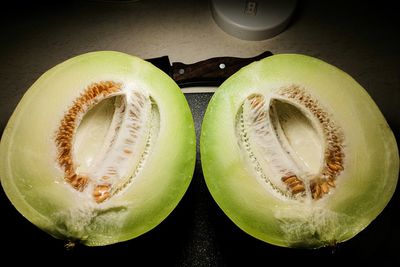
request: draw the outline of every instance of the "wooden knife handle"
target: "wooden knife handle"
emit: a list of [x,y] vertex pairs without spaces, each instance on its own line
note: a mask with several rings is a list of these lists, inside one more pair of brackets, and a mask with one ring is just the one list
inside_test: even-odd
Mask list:
[[255,57],[248,58],[226,57],[216,57],[190,64],[186,64],[179,62],[172,63],[172,77],[180,87],[203,86],[218,86],[229,77],[243,67],[253,62],[272,55],[271,51],[267,51]]

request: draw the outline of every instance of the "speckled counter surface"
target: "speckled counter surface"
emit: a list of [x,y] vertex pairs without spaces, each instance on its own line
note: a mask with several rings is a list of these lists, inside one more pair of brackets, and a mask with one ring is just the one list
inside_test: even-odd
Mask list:
[[[332,1],[331,5],[317,1],[300,1],[294,20],[286,31],[271,39],[263,41],[242,41],[226,34],[213,21],[207,1],[186,0],[168,1],[144,0],[136,2],[118,1],[77,1],[55,4],[50,1],[32,1],[19,1],[13,6],[2,6],[3,15],[0,19],[0,132],[3,130],[13,110],[27,88],[45,71],[58,63],[78,54],[98,50],[116,50],[146,58],[168,55],[172,61],[190,63],[216,56],[252,57],[266,50],[276,53],[302,53],[317,57],[337,66],[350,74],[363,85],[380,108],[398,139],[400,129],[400,118],[398,108],[400,97],[400,87],[399,18],[389,1],[376,1],[368,4],[363,1]],[[107,247],[93,248],[79,247],[67,252],[63,247],[63,242],[48,236],[24,219],[10,204],[1,190],[0,197],[0,225],[3,232],[1,242],[7,246],[0,250],[0,258],[5,259],[12,258],[15,263],[28,260],[32,263],[47,262],[53,257],[64,263],[90,262],[98,266],[108,261],[143,266],[140,262],[145,262],[147,266],[160,261],[166,266],[230,266],[248,263],[267,265],[278,260],[288,263],[303,262],[346,262],[350,259],[366,262],[376,259],[387,259],[394,263],[400,261],[396,256],[400,232],[397,212],[400,201],[398,191],[382,214],[365,230],[351,240],[336,247],[316,250],[297,250],[274,247],[248,236],[235,226],[221,211],[212,199],[205,185],[198,159],[193,180],[187,193],[172,214],[155,229],[134,240]],[[197,133],[200,129],[201,120],[211,94],[186,95],[194,115]],[[11,257],[15,250],[20,257]]]

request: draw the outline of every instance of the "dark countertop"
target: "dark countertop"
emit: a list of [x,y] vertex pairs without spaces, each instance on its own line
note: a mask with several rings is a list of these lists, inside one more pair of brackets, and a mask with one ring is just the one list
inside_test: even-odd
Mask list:
[[[186,0],[168,1],[144,0],[137,2],[120,1],[116,4],[109,1],[75,1],[55,4],[50,1],[36,1],[32,0],[2,7],[3,15],[0,19],[0,109],[0,133],[3,130],[13,110],[25,91],[46,70],[72,56],[95,50],[116,50],[146,58],[168,55],[172,61],[190,63],[216,56],[251,57],[267,50],[277,53],[302,53],[320,58],[348,72],[366,89],[382,111],[399,141],[400,119],[398,108],[400,93],[399,17],[390,1],[377,1],[373,4],[362,1],[335,1],[330,5],[322,1],[300,1],[294,20],[286,31],[271,39],[263,41],[243,41],[227,35],[213,22],[207,1]],[[188,191],[178,206],[166,220],[153,230],[133,240],[110,246],[94,248],[79,246],[70,251],[63,249],[64,242],[53,238],[38,229],[18,214],[0,189],[0,210],[3,247],[0,251],[1,260],[11,259],[16,263],[27,260],[33,264],[56,258],[63,263],[91,262],[98,265],[110,260],[116,264],[130,262],[134,265],[144,261],[147,266],[160,261],[166,266],[219,266],[271,264],[277,260],[287,263],[307,262],[313,264],[348,262],[349,258],[361,263],[377,259],[399,264],[397,251],[400,234],[398,211],[400,201],[398,189],[386,208],[371,225],[352,239],[335,247],[315,250],[289,249],[272,246],[245,234],[228,219],[214,202],[206,187],[198,159],[194,176]],[[200,128],[201,120],[211,94],[192,94],[187,96],[195,119],[197,134]],[[15,250],[19,257],[12,256]]]

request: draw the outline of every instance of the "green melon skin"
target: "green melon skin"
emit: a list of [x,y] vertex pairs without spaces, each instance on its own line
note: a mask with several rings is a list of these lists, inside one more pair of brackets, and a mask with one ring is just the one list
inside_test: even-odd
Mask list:
[[[381,112],[368,94],[352,77],[335,67],[318,59],[303,55],[293,54],[282,54],[272,56],[251,64],[243,68],[223,83],[214,95],[209,104],[203,122],[200,142],[202,166],[206,183],[214,199],[227,216],[240,228],[251,236],[277,246],[315,248],[332,245],[348,240],[364,229],[377,217],[387,204],[395,191],[399,170],[399,157],[397,145],[393,134]],[[345,169],[337,178],[336,188],[326,196],[310,205],[275,197],[255,179],[254,172],[240,149],[235,131],[235,117],[245,98],[254,93],[269,94],[282,87],[293,85],[302,86],[319,101],[321,105],[328,109],[341,127],[345,137]]]
[[[171,213],[185,193],[193,175],[196,153],[194,124],[190,110],[185,98],[177,84],[163,72],[148,62],[123,53],[110,51],[103,51],[84,54],[68,60],[47,71],[29,88],[14,111],[4,131],[0,145],[0,172],[1,184],[7,196],[18,211],[28,220],[46,232],[57,238],[75,241],[90,246],[106,245],[131,239],[144,233],[155,227]],[[64,113],[71,104],[89,84],[106,80],[112,80],[140,88],[148,92],[158,106],[160,117],[159,133],[143,168],[128,187],[123,192],[100,204],[95,203],[88,195],[77,191],[64,181],[64,175],[56,160],[56,149],[54,143],[55,134]]]

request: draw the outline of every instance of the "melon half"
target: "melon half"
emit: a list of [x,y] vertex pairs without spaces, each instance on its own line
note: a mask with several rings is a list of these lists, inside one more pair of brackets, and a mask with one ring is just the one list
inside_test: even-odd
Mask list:
[[190,110],[185,98],[177,84],[163,72],[144,60],[120,52],[104,51],[84,54],[65,61],[46,72],[29,88],[14,111],[4,131],[0,146],[0,175],[2,187],[16,209],[32,223],[55,237],[92,246],[105,245],[127,240],[143,234],[156,226],[171,213],[187,190],[193,174],[196,154],[194,125]]
[[213,197],[220,207],[235,224],[247,233],[266,242],[279,246],[313,248],[332,245],[350,239],[371,223],[385,207],[394,193],[399,173],[399,157],[397,145],[393,134],[381,112],[368,94],[352,77],[330,64],[309,56],[293,54],[282,54],[269,57],[243,68],[223,83],[211,99],[202,124],[201,141],[201,160],[206,183]]

